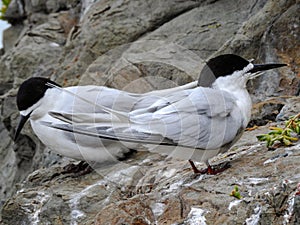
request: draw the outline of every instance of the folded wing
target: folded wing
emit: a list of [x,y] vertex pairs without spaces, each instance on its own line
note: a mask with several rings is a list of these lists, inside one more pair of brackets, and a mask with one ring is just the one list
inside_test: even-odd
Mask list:
[[[152,95],[141,95],[129,94],[130,98],[134,98],[134,100],[130,99],[131,108],[125,110],[119,109],[122,113],[127,110],[126,115],[126,120],[118,120],[119,114],[114,112],[100,111],[96,113],[85,112],[77,113],[51,112],[50,115],[61,122],[44,124],[53,128],[95,137],[146,144],[182,146],[191,148],[212,149],[218,149],[234,140],[237,134],[243,127],[243,119],[240,111],[236,104],[236,100],[229,92],[207,88],[199,87],[193,89],[179,90],[175,92],[171,92],[164,96]],[[127,98],[123,97],[122,105],[129,105]],[[109,107],[106,103],[105,107]]]

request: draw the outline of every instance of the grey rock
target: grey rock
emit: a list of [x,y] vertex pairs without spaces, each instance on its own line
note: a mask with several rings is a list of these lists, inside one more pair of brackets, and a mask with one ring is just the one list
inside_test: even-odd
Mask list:
[[81,77],[79,81],[80,85],[88,84],[92,79],[95,84],[109,86],[133,92],[143,92],[177,86],[195,80],[201,67],[201,59],[196,55],[194,53],[174,44],[168,44],[163,41],[146,41],[148,40],[135,43],[131,45],[124,45],[114,49],[100,56],[90,65],[85,73]]
[[45,1],[26,0],[24,1],[18,1],[20,5],[21,4],[23,3],[24,11],[25,9],[26,14],[32,14],[38,12],[38,13],[43,12],[41,13],[47,14],[54,13],[60,11],[65,10],[76,7],[80,1],[74,0],[65,0],[67,1],[59,0],[52,0],[54,1],[49,0]]
[[6,20],[10,23],[14,25],[14,24],[18,24],[22,23],[22,22],[25,18],[26,17],[26,13],[24,9],[24,5],[22,1],[18,0],[11,0],[11,1],[6,11],[4,16]]
[[[35,38],[27,36],[22,39],[17,48],[13,50],[16,52],[10,52],[10,56],[6,55],[4,60],[9,63],[9,68],[7,68],[9,74],[6,76],[11,77],[20,78],[20,80],[14,80],[18,83],[15,83],[17,86],[25,79],[32,76],[37,75],[41,76],[46,74],[49,75],[49,71],[51,74],[51,69],[49,69],[50,64],[52,67],[57,61],[56,55],[60,53],[60,48],[57,46],[51,46],[52,43],[46,42],[42,39],[38,37]],[[33,43],[29,42],[34,39]],[[28,42],[32,43],[29,46]]]
[[294,116],[300,112],[300,104],[299,102],[300,98],[295,96],[293,97],[288,98],[286,103],[283,107],[279,113],[276,117],[276,120],[279,121],[284,121],[290,119],[290,117]]
[[[300,5],[298,1],[296,4],[291,4],[289,8],[275,21],[270,31],[269,38],[270,45],[274,47],[277,51],[278,58],[283,60],[290,65],[291,65],[289,69],[283,73],[279,80],[279,85],[280,95],[299,95],[299,76],[295,78],[295,75],[300,73],[299,67],[293,65],[299,64],[299,55],[300,57],[299,48],[300,50],[299,42],[300,30],[299,26],[300,22],[300,18],[294,15],[300,11]],[[279,38],[282,37],[286,37],[289,36],[289,38]],[[285,87],[289,86],[289,88]]]
[[[290,18],[297,9],[299,12],[299,3],[296,1],[267,1],[265,5],[253,16],[248,19],[232,38],[221,47],[216,54],[232,52],[241,54],[245,57],[256,59],[259,62],[272,62],[283,61],[286,63],[297,64],[297,62],[291,62],[296,58],[298,53],[294,52],[294,50],[286,50],[282,51],[282,47],[277,48],[282,45],[279,37],[290,36],[289,41],[293,42],[293,49],[299,49],[299,41],[295,40],[295,36],[294,33],[299,33],[299,28],[294,29],[291,24],[299,24],[299,17]],[[248,88],[251,94],[254,102],[260,102],[271,96],[277,96],[286,94],[291,95],[297,94],[299,83],[299,77],[295,77],[295,71],[294,66],[290,66],[290,67],[279,69],[280,73],[273,71],[267,72],[262,76],[249,83]]]
[[6,82],[8,83],[1,83],[0,86],[0,95],[4,95],[5,93],[11,89],[12,89],[13,85],[11,82]]
[[24,27],[23,25],[19,24],[12,26],[8,28],[3,31],[3,43],[4,51],[6,52],[15,46]]
[[[127,44],[138,39],[146,33],[151,31],[160,25],[182,13],[200,5],[201,1],[180,1],[175,3],[174,1],[162,1],[158,0],[150,3],[137,1],[108,1],[99,1],[90,6],[81,17],[81,23],[70,34],[70,42],[67,43],[68,48],[64,59],[63,66],[68,66],[68,70],[58,70],[58,81],[66,81],[66,84],[77,84],[78,77],[80,77],[91,63],[99,56],[123,44]],[[77,79],[73,78],[76,73]]]
[[300,111],[299,97],[297,96],[281,96],[279,97],[273,97],[269,98],[264,101],[254,104],[252,109],[252,113],[251,120],[248,126],[251,127],[255,125],[264,125],[271,121],[285,121],[289,119],[299,113]]
[[[3,225],[22,220],[31,222],[39,220],[39,224],[56,223],[60,221],[64,223],[94,224],[134,224],[139,222],[143,224],[168,224],[177,223],[190,224],[194,221],[205,220],[213,224],[231,224],[235,222],[241,224],[255,220],[262,224],[269,224],[274,220],[279,224],[292,221],[291,210],[295,187],[298,182],[299,155],[297,151],[298,145],[287,148],[279,148],[274,151],[267,151],[263,144],[257,144],[254,136],[262,132],[266,132],[267,127],[262,127],[257,130],[246,132],[236,147],[229,152],[212,160],[212,164],[231,160],[232,167],[223,173],[215,176],[194,176],[186,161],[169,159],[153,154],[139,154],[132,158],[119,164],[102,167],[95,172],[78,178],[73,178],[61,173],[63,169],[57,165],[38,170],[31,174],[16,195],[5,203],[2,212]],[[229,195],[237,184],[242,196],[241,201]],[[12,209],[19,217],[11,216]],[[274,157],[281,154],[283,157]],[[288,153],[284,157],[282,153]],[[261,166],[264,170],[258,170]]]
[[[1,168],[2,172],[0,176],[1,184],[1,191],[0,193],[2,201],[0,203],[1,207],[3,204],[5,199],[13,194],[19,188],[18,184],[24,180],[29,174],[37,168],[48,165],[47,161],[50,157],[53,164],[55,158],[51,155],[44,155],[41,150],[43,146],[37,140],[35,136],[32,136],[32,131],[28,128],[25,133],[21,134],[16,143],[12,141],[14,135],[15,127],[17,122],[15,104],[12,100],[16,99],[7,97],[2,103],[1,107],[2,115],[1,114],[0,132],[1,144],[0,142]],[[10,120],[14,117],[13,121]]]
[[12,75],[11,77],[11,74],[9,70],[9,64],[8,66],[5,62],[9,61],[11,57],[6,54],[1,57],[2,60],[0,62],[1,75],[0,76],[0,83],[2,87],[4,92],[9,91],[9,89],[6,89],[5,86],[11,86],[8,84],[13,84],[14,80]]
[[[229,41],[246,21],[257,13],[267,1],[249,1],[245,2],[239,1],[229,1],[225,2],[221,1],[217,1],[212,4],[201,4],[201,6],[187,12],[173,19],[145,37],[147,39],[164,40],[167,42],[175,43],[183,47],[192,51],[200,57],[205,60],[210,57],[220,49],[223,45]],[[238,9],[238,13],[236,13],[235,9]],[[227,12],[225,13],[219,13],[221,12]]]
[[75,0],[57,0],[53,1],[50,0],[46,1],[45,2],[46,8],[48,13],[52,13],[60,11],[71,10],[75,9],[74,8],[78,7],[78,5],[82,4],[81,1]]
[[282,110],[285,106],[288,100],[284,97],[273,97],[257,103],[253,105],[251,119],[248,125],[248,127],[258,126],[265,125],[271,121],[275,121]]
[[0,136],[2,141],[1,141],[0,145],[1,151],[0,150],[1,162],[1,171],[3,171],[0,176],[1,183],[0,181],[1,186],[0,191],[1,189],[1,199],[3,199],[0,204],[2,205],[4,203],[4,199],[11,195],[15,191],[14,182],[14,178],[16,171],[16,158],[15,154],[10,145],[11,141],[9,135],[9,134],[5,128],[4,124],[1,121],[0,126]]
[[[247,18],[259,10],[263,3],[258,4],[254,1],[240,2],[238,7],[242,13],[236,14],[219,14],[218,11],[225,10],[230,11],[234,9],[235,2],[223,2],[219,1],[214,4],[201,4],[201,6],[188,11],[167,22],[162,26],[133,43],[114,48],[102,55],[90,65],[86,71],[80,78],[80,84],[86,84],[91,80],[97,84],[105,85],[136,92],[143,92],[155,89],[161,89],[179,85],[198,79],[204,60],[206,59],[232,37],[235,31],[239,29]],[[134,86],[144,88],[141,90],[136,90]],[[162,79],[154,80],[153,75]],[[205,20],[202,19],[205,13]],[[145,78],[145,74],[150,77]],[[222,33],[222,36],[217,34]],[[204,12],[210,12],[209,14]]]
[[300,201],[299,192],[298,195],[295,196],[294,201],[293,212],[293,216],[291,222],[291,224],[295,225],[299,223],[300,221]]

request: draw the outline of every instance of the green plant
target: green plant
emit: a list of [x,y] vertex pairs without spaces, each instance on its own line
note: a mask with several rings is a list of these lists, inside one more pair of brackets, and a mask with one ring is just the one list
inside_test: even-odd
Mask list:
[[240,194],[238,186],[235,185],[234,187],[234,191],[233,189],[230,195],[231,196],[236,197],[234,198],[241,199],[242,198],[241,194]]
[[2,6],[0,10],[0,18],[1,20],[5,20],[5,17],[4,16],[7,9],[11,1],[12,0],[2,0]]
[[262,134],[257,136],[258,141],[266,141],[266,146],[268,147],[272,147],[276,142],[282,144],[286,146],[289,146],[293,144],[293,142],[298,141],[298,137],[295,136],[300,134],[300,113],[292,117],[287,121],[285,122],[285,126],[284,128],[278,127],[271,127],[268,129],[273,130],[266,134]]

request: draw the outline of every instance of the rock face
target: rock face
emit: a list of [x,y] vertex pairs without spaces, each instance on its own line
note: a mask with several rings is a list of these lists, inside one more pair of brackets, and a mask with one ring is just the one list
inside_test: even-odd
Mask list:
[[[300,171],[300,162],[299,145],[287,148],[279,148],[274,151],[268,151],[264,144],[257,144],[255,135],[267,132],[266,126],[257,130],[246,132],[243,137],[230,152],[215,159],[213,163],[231,161],[232,167],[221,174],[214,176],[203,175],[195,177],[187,162],[183,161],[170,160],[154,154],[138,154],[128,160],[121,163],[102,167],[95,172],[76,178],[61,174],[62,167],[58,166],[37,170],[29,175],[19,191],[5,203],[2,212],[2,224],[18,224],[21,220],[27,224],[167,224],[207,224],[239,224],[256,224],[255,220],[261,224],[296,224],[299,216],[298,212],[293,210],[296,203],[296,189]],[[243,199],[237,199],[229,195],[236,187],[238,187]]]
[[[5,16],[12,26],[4,32],[4,51],[0,63],[0,95],[1,100],[0,143],[0,204],[3,224],[206,224],[283,224],[297,224],[299,220],[299,201],[296,188],[299,177],[299,154],[296,146],[269,151],[255,140],[256,131],[247,132],[242,140],[227,155],[226,159],[235,158],[230,169],[219,175],[194,177],[186,162],[167,159],[153,154],[139,153],[124,162],[112,165],[102,165],[96,172],[77,178],[59,174],[70,160],[57,155],[42,145],[27,125],[17,143],[13,143],[12,139],[18,119],[15,98],[17,89],[24,80],[33,76],[48,77],[65,86],[95,84],[136,92],[142,92],[180,85],[197,79],[206,59],[222,53],[234,53],[259,62],[278,62],[289,63],[288,67],[268,72],[248,84],[254,104],[252,125],[262,125],[271,120],[283,120],[297,111],[297,97],[299,93],[300,35],[300,5],[298,0],[228,1],[198,0],[179,1],[165,0],[144,1],[110,0],[89,1],[61,0],[48,1],[12,0]],[[243,198],[239,201],[228,195],[238,184]]]

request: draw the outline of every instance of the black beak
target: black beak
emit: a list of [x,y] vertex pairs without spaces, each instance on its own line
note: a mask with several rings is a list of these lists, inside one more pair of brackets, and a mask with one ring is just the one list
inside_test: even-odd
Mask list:
[[287,66],[287,64],[275,64],[271,63],[273,64],[254,64],[254,68],[249,71],[251,73],[260,72],[258,71],[263,71],[276,68],[283,67],[283,66]]
[[31,113],[29,113],[29,114],[25,116],[21,115],[20,118],[19,124],[18,124],[15,135],[14,140],[15,141],[16,141],[20,133],[26,122],[29,118]]

